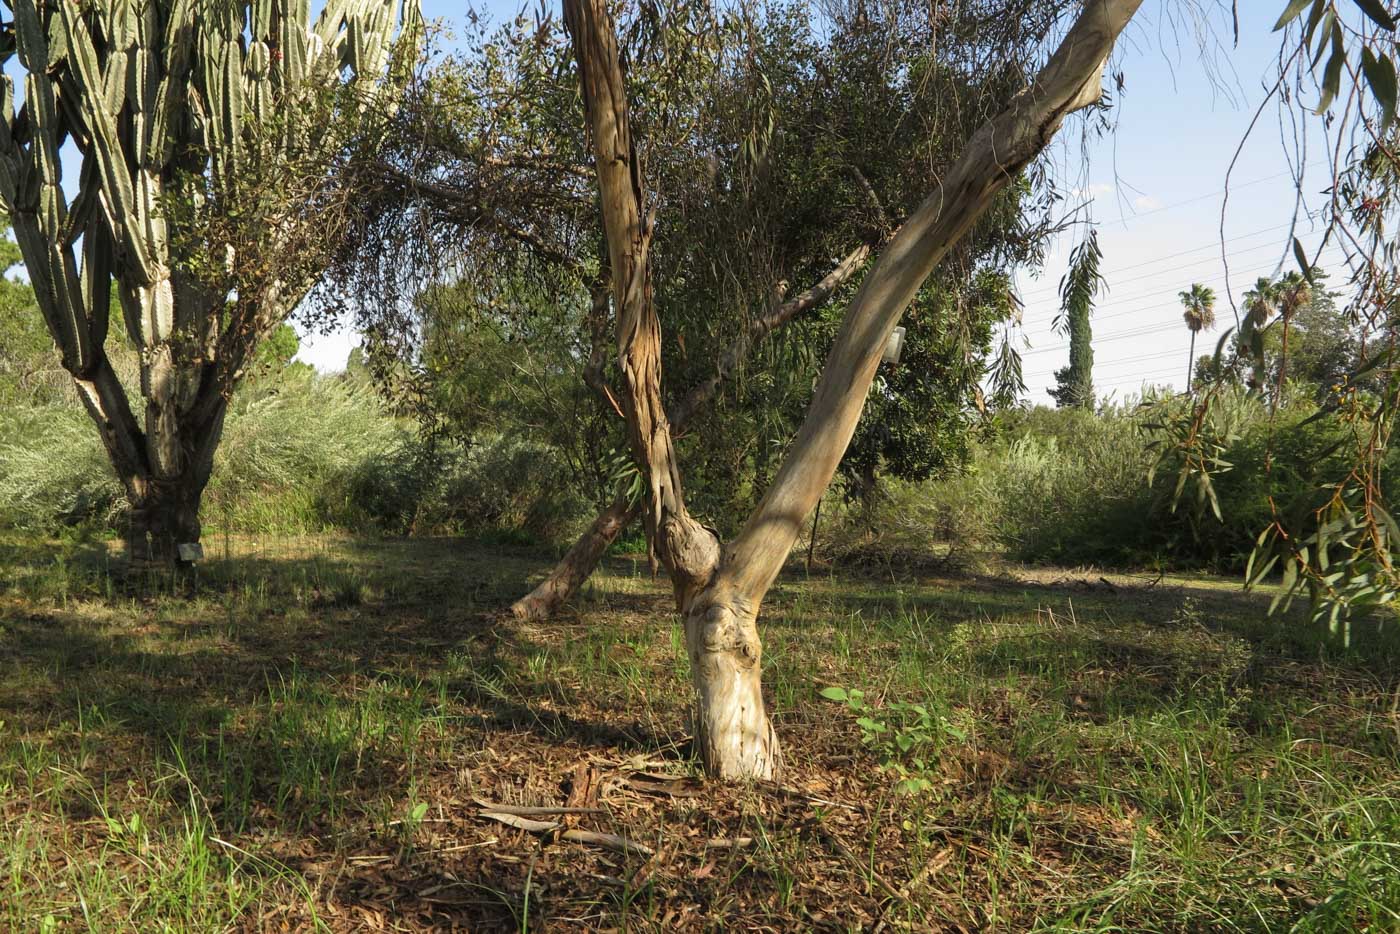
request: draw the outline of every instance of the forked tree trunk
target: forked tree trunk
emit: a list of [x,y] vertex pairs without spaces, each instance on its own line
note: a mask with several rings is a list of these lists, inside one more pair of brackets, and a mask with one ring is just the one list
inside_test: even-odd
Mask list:
[[[749,329],[722,354],[712,375],[692,388],[668,414],[674,431],[681,431],[691,418],[704,409],[758,341],[800,315],[823,305],[862,269],[871,252],[869,244],[858,244],[812,287],[790,298],[751,323]],[[615,501],[600,513],[546,578],[527,595],[512,605],[512,615],[521,620],[537,620],[551,617],[570,601],[594,571],[613,542],[635,519],[640,510]],[[584,375],[585,382],[612,404],[613,400],[602,379],[603,360],[591,353]],[[595,328],[603,316],[599,315],[595,295],[593,321]],[[594,350],[601,345],[595,334]]]
[[685,628],[696,690],[695,729],[698,747],[708,773],[726,779],[773,777],[781,767],[779,745],[763,704],[761,681],[761,647],[756,623],[761,604],[799,535],[801,523],[821,497],[849,443],[889,334],[932,270],[986,210],[996,195],[1046,147],[1067,114],[1099,100],[1103,67],[1117,37],[1139,7],[1141,0],[1090,0],[1035,82],[975,134],[939,185],[897,232],[849,305],[805,419],[773,483],[735,541],[719,553],[718,541],[686,515],[666,419],[657,407],[660,389],[659,325],[651,299],[641,180],[628,128],[626,99],[613,25],[602,0],[565,0],[565,18],[573,37],[594,148],[616,290],[619,348],[627,390],[626,414],[637,461],[651,485],[647,530],[652,550],[670,570]]
[[[214,380],[207,377],[194,384],[194,390],[179,394],[148,387],[145,430],[139,425],[122,388],[104,354],[100,352],[87,373],[74,373],[74,382],[85,407],[97,427],[128,501],[127,558],[129,570],[172,568],[189,563],[179,554],[179,545],[200,543],[199,506],[210,476],[227,409],[227,400]],[[166,387],[180,382],[164,372]]]

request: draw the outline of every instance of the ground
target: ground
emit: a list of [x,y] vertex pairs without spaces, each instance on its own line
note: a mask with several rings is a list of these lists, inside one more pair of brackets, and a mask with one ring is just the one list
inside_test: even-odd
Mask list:
[[[666,588],[635,559],[614,559],[564,620],[521,626],[500,611],[550,564],[539,551],[450,540],[207,540],[210,559],[193,580],[122,583],[108,575],[109,546],[95,541],[0,539],[0,928],[16,930],[421,930],[1400,930],[1400,644],[1388,627],[1358,626],[1347,648],[1298,617],[1266,619],[1267,596],[1245,595],[1230,581],[1006,568],[977,576],[791,569],[763,610],[765,682],[788,768],[780,783],[734,788],[702,782],[688,751],[686,662]],[[585,813],[487,816],[491,806],[582,807]]]

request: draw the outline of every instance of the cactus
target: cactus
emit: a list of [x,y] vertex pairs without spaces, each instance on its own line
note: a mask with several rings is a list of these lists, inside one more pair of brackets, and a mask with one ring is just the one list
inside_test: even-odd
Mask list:
[[[390,110],[407,77],[394,47],[415,49],[422,25],[416,0],[329,0],[313,19],[308,0],[1,0],[11,13],[10,23],[0,14],[0,65],[17,56],[25,80],[20,108],[11,74],[0,75],[0,205],[8,214],[47,325],[132,503],[133,557],[160,562],[173,560],[177,544],[198,542],[198,501],[208,477],[228,398],[258,341],[284,320],[315,283],[319,269],[232,273],[239,263],[234,243],[213,243],[199,220],[210,210],[251,214],[263,232],[266,255],[293,250],[291,232],[306,221],[304,204],[249,188],[248,177],[274,178],[327,139],[325,126],[309,116],[318,94],[353,91],[359,109]],[[127,332],[141,355],[141,422],[103,353],[114,287]],[[198,251],[227,258],[228,277],[200,275],[193,258]],[[64,183],[64,147],[70,141],[82,159],[76,185]]]

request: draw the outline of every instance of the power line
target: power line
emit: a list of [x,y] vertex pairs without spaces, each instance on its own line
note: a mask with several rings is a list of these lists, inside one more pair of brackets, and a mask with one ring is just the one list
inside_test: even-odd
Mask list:
[[[1179,305],[1178,301],[1168,301],[1117,311],[1107,314],[1096,314],[1092,319],[1096,322],[1118,318],[1131,314],[1136,314]],[[1273,268],[1273,266],[1261,266],[1243,270],[1234,270],[1231,275],[1249,275]],[[1025,322],[1021,325],[1023,329],[1037,328],[1053,322],[1052,318]],[[1223,271],[1220,275],[1206,278],[1202,284],[1210,284],[1224,279]],[[1139,299],[1148,297],[1153,292],[1144,292],[1129,298]],[[1344,255],[1343,251],[1328,257],[1329,261]],[[1337,246],[1337,250],[1342,251],[1343,247]]]
[[[1155,271],[1119,281],[1116,285],[1125,285],[1158,277],[1176,274],[1183,270],[1200,266],[1206,264],[1223,262],[1220,256],[1209,256],[1165,269]],[[1271,242],[1239,250],[1227,255],[1229,259],[1266,249],[1278,249],[1281,255],[1286,248],[1277,246]],[[1022,296],[1023,303],[1038,300],[1030,296]],[[1053,290],[1041,297],[1057,297],[1058,293]],[[1110,280],[1109,290],[1116,286]]]
[[1255,185],[1261,185],[1265,182],[1270,182],[1285,175],[1292,175],[1292,171],[1286,171],[1279,172],[1236,185],[1232,185],[1227,189],[1223,188],[1205,195],[1198,195],[1180,202],[1169,204],[1136,214],[1121,214],[1112,220],[1099,221],[1103,224],[1130,224],[1137,220],[1167,211],[1193,204],[1224,194],[1228,190],[1235,192],[1243,188],[1251,188]]
[[[1174,322],[1169,324],[1134,330],[1100,338],[1094,338],[1090,344],[1095,347],[1101,344],[1134,337],[1174,330],[1181,326]],[[1026,351],[1021,354],[1022,358],[1060,350],[1066,349],[1070,346],[1068,342],[1051,346]]]
[[[1096,363],[1093,369],[1094,374],[1098,374],[1105,367],[1115,367],[1126,364],[1143,363],[1152,360],[1161,360],[1169,357],[1178,358],[1183,355],[1180,350],[1174,349],[1173,350],[1127,358],[1114,360],[1101,364]],[[1022,377],[1027,379],[1051,376],[1060,368],[1053,370]]]
[[[1112,284],[1113,278],[1123,273],[1144,267],[1157,265],[1184,256],[1204,250],[1218,250],[1222,245],[1250,239],[1265,233],[1270,233],[1291,227],[1292,223],[1285,223],[1223,240],[1215,240],[1196,247],[1108,271],[1102,274]],[[1043,286],[1027,292],[1022,300],[1045,294],[1058,295],[1058,287]],[[1272,244],[1265,244],[1253,249],[1264,248]],[[1288,247],[1284,246],[1281,251]]]

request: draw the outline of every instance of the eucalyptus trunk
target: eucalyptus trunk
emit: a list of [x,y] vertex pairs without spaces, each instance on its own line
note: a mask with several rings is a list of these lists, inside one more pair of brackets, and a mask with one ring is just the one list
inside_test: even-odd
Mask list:
[[727,545],[687,514],[667,419],[661,408],[660,326],[652,300],[649,243],[641,173],[630,132],[624,80],[614,28],[603,0],[565,0],[564,9],[579,65],[583,99],[593,144],[614,282],[619,360],[625,383],[624,408],[635,459],[647,481],[646,526],[652,557],[667,567],[683,620],[695,689],[694,728],[698,748],[708,773],[725,779],[772,778],[782,769],[779,743],[765,709],[761,680],[762,649],[756,625],[762,602],[798,538],[803,520],[818,503],[849,443],[890,333],[933,269],[986,210],[995,196],[1044,150],[1068,113],[1099,101],[1103,68],[1115,40],[1142,0],[1089,0],[1053,56],[1031,85],[972,137],[963,154],[889,242],[849,305],[805,419],[774,480],[737,538]]

